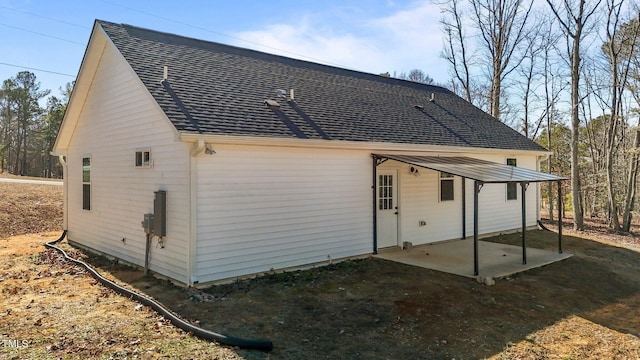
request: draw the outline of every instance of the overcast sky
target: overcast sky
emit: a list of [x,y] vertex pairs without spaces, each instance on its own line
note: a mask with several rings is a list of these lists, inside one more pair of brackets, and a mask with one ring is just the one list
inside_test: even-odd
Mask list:
[[446,63],[439,56],[442,46],[442,37],[439,22],[441,15],[438,7],[428,1],[383,0],[359,1],[353,0],[241,1],[224,1],[106,0],[60,1],[38,0],[0,0],[0,81],[16,75],[19,71],[28,70],[35,73],[43,89],[52,89],[52,95],[59,96],[59,88],[74,80],[79,68],[94,20],[99,19],[233,45],[376,74],[386,72],[398,74],[417,68],[422,70],[438,82],[446,82],[448,78]]

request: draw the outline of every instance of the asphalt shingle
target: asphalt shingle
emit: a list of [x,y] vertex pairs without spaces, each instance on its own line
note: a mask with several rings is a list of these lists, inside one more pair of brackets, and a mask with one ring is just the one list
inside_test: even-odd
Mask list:
[[[471,147],[541,151],[545,149],[443,87],[422,84],[303,61],[241,48],[164,33],[127,25],[97,21],[142,81],[179,132],[226,135],[373,142]],[[276,96],[276,89],[295,90],[294,103]],[[280,108],[275,110],[265,105],[266,98],[279,101]],[[164,65],[168,67],[168,80],[162,81]]]

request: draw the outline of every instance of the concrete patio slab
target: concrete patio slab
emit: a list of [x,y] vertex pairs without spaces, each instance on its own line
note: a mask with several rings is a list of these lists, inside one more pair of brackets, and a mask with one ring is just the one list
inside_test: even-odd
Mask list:
[[[375,257],[467,277],[474,278],[473,239],[466,239],[433,244],[416,246],[409,250],[396,249],[382,250]],[[503,278],[521,272],[553,263],[570,257],[574,254],[565,253],[560,254],[556,251],[526,248],[527,264],[522,264],[522,247],[483,241],[478,242],[479,276],[486,278]]]

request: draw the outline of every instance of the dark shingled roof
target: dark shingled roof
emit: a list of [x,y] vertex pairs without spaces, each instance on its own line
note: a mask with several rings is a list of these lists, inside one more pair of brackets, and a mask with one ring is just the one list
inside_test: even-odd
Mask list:
[[[179,132],[206,134],[371,142],[398,143],[542,151],[545,149],[444,88],[333,67],[221,44],[188,38],[127,25],[98,21],[109,37],[134,70]],[[276,96],[276,89],[295,90],[294,102]],[[268,98],[278,101],[280,107],[269,107],[264,103]],[[164,65],[168,67],[168,81],[162,81]]]

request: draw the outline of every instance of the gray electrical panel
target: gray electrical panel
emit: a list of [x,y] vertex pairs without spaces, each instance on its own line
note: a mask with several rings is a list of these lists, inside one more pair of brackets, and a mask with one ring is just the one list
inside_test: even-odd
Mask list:
[[167,207],[166,196],[167,192],[163,190],[155,191],[154,202],[153,227],[153,234],[162,237],[166,236],[166,213]]

